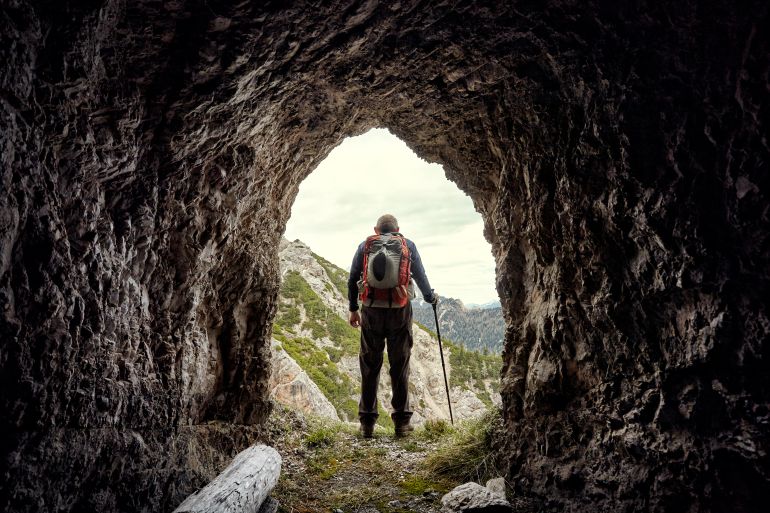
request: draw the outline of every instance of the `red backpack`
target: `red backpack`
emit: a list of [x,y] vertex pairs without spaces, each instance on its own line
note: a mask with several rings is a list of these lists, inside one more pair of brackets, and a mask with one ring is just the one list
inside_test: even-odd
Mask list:
[[364,306],[369,306],[391,308],[400,308],[405,306],[413,295],[411,284],[411,263],[410,254],[405,238],[399,233],[370,235],[365,241],[362,280],[359,284],[359,299]]

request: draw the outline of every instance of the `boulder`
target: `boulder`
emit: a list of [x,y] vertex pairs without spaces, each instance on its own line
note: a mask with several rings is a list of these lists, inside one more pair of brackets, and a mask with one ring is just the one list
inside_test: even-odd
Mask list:
[[280,403],[300,411],[339,421],[340,419],[335,408],[319,388],[293,358],[280,348],[277,341],[272,339],[271,343],[273,367],[269,382],[270,396]]
[[486,488],[493,493],[498,494],[504,498],[506,497],[505,484],[505,480],[501,477],[488,480],[486,484]]
[[507,500],[496,493],[474,482],[471,482],[460,485],[442,497],[442,513],[509,513],[513,510]]

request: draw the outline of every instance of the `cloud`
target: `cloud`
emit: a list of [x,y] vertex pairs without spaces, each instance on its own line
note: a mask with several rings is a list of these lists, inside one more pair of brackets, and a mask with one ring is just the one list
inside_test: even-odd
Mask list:
[[291,240],[300,239],[320,255],[348,270],[357,245],[371,233],[377,218],[385,212],[397,216],[402,232],[417,245],[431,284],[440,295],[458,298],[469,303],[482,303],[498,299],[494,288],[495,268],[490,246],[483,237],[483,223],[470,198],[447,179],[440,165],[426,162],[413,153],[404,143],[384,129],[374,129],[362,135],[347,139],[333,151],[301,185],[284,235]]

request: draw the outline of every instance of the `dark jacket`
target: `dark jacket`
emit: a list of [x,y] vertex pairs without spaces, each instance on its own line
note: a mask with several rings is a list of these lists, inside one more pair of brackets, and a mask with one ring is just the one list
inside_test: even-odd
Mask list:
[[[433,294],[422,263],[420,256],[414,243],[410,240],[406,238],[406,243],[409,250],[411,263],[411,273],[426,302],[432,302],[433,298]],[[350,312],[359,310],[358,299],[358,282],[361,278],[363,270],[364,251],[365,241],[359,245],[352,262],[348,284],[348,290],[349,308]]]

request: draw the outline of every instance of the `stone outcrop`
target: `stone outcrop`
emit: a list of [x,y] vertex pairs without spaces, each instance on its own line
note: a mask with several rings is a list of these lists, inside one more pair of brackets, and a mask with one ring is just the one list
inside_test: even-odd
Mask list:
[[341,317],[347,320],[348,310],[348,301],[335,287],[327,271],[319,262],[315,255],[309,247],[301,241],[297,240],[290,242],[282,237],[278,252],[280,271],[282,275],[289,271],[297,271],[313,290],[321,299],[323,303]]
[[293,3],[172,1],[35,2],[6,0],[0,8],[0,407],[0,509],[7,511],[169,511],[253,441],[268,413],[269,331],[279,285],[277,247],[299,184],[342,138],[376,126],[386,126],[424,158],[444,164],[447,176],[472,197],[496,257],[498,289],[506,322],[502,392],[507,430],[508,482],[516,493],[543,497],[559,510],[748,512],[762,509],[769,496],[768,268],[768,2],[691,2],[363,2]]
[[469,482],[458,486],[442,497],[442,513],[511,513],[512,509],[510,503],[502,496],[474,482]]
[[269,388],[271,397],[282,404],[300,411],[339,421],[339,417],[336,410],[323,393],[302,368],[273,340],[272,346],[272,366],[269,384]]

